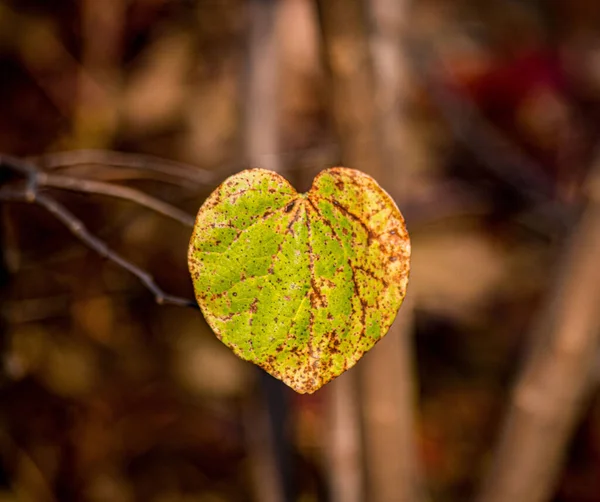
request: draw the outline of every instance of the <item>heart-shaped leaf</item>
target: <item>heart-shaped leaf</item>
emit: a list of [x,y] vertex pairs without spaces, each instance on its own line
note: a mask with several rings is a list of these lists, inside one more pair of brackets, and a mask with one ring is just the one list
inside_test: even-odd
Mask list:
[[277,173],[260,169],[247,170],[230,177],[211,194],[199,211],[190,244],[188,260],[197,299],[207,321],[218,337],[241,358],[253,362],[300,393],[311,393],[353,366],[389,329],[405,296],[409,269],[410,243],[402,215],[388,194],[370,177],[360,171],[344,168],[332,168],[319,173],[308,193],[300,194]]

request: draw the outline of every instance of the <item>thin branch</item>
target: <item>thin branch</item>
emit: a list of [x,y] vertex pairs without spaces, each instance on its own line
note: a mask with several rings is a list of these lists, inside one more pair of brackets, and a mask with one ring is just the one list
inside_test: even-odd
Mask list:
[[89,193],[99,193],[132,201],[176,220],[187,226],[193,226],[193,219],[189,216],[176,208],[136,190],[125,187],[115,186],[105,183],[47,174],[40,171],[38,167],[27,161],[4,155],[0,155],[0,166],[10,169],[24,177],[28,183],[22,188],[6,186],[0,189],[0,199],[10,201],[18,201],[36,204],[44,208],[60,221],[78,238],[90,248],[134,275],[153,293],[158,304],[170,304],[197,308],[196,303],[191,300],[167,294],[160,288],[149,274],[113,250],[104,242],[89,231],[83,222],[56,200],[44,194],[39,193],[40,186],[53,186],[59,188]]
[[68,228],[72,234],[93,250],[103,257],[113,262],[137,277],[144,286],[153,293],[156,301],[160,306],[167,304],[186,307],[198,308],[196,303],[192,300],[171,295],[166,293],[157,285],[152,276],[113,250],[104,242],[89,231],[85,224],[64,206],[49,196],[33,191],[27,187],[22,188],[4,187],[0,189],[0,200],[23,202],[36,204],[44,208]]
[[[79,150],[73,151],[51,153],[28,159],[41,167],[46,171],[73,168],[93,167],[97,169],[108,168],[126,169],[154,174],[154,179],[194,190],[202,187],[214,185],[229,175],[251,166],[247,164],[232,163],[213,171],[202,169],[192,165],[151,156],[105,150]],[[267,156],[281,159],[278,163],[293,166],[297,169],[302,170],[335,163],[339,157],[339,150],[337,144],[324,144],[314,147],[288,150],[280,152],[269,150]],[[254,155],[249,155],[251,165],[255,167],[268,167],[269,162],[264,166],[264,155],[260,153]],[[124,171],[118,171],[122,177]],[[246,129],[250,130],[250,124]],[[94,173],[89,174],[95,177]]]
[[194,223],[194,218],[185,212],[171,205],[130,187],[121,186],[99,181],[81,179],[73,177],[40,172],[37,179],[39,186],[51,187],[70,191],[104,195],[130,201],[154,211],[175,220],[188,227],[193,227]]
[[116,185],[104,182],[42,172],[37,166],[27,161],[4,155],[0,155],[0,166],[5,166],[19,173],[28,179],[30,184],[34,184],[38,187],[51,187],[70,191],[104,195],[129,201],[152,210],[189,227],[194,227],[194,218],[185,212],[171,205],[135,189],[128,187]]
[[77,151],[58,152],[43,155],[34,159],[38,164],[49,170],[85,165],[99,165],[151,171],[177,178],[196,185],[212,185],[218,180],[218,173],[196,167],[192,165],[147,155],[134,154],[104,150],[75,150]]
[[[133,168],[91,164],[76,164],[76,165],[53,169],[50,171],[63,173],[80,178],[91,179],[99,181],[111,182],[121,182],[147,180],[163,184],[168,184],[195,194],[202,189],[200,185],[191,182],[180,178],[169,175],[167,172],[163,173],[147,170],[137,170]],[[33,162],[39,165],[38,161],[33,160]]]

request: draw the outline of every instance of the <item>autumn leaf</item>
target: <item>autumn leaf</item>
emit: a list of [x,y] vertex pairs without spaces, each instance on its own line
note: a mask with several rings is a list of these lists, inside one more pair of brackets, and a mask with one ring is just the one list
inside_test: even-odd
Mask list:
[[402,215],[389,195],[370,177],[360,171],[344,168],[332,168],[319,173],[308,193],[300,194],[282,177],[274,172],[258,169],[247,170],[230,177],[210,195],[199,211],[189,247],[188,261],[197,300],[208,323],[219,338],[241,358],[256,364],[300,393],[312,393],[351,367],[387,333],[405,296],[409,271],[410,243]]

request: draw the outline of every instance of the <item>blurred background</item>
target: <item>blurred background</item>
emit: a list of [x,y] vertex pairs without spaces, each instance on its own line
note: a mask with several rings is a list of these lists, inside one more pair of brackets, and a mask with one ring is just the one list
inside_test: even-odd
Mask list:
[[[215,338],[196,309],[156,304],[154,295],[132,275],[83,244],[52,213],[36,204],[3,201],[0,279],[0,501],[232,502],[361,501],[600,502],[600,353],[598,349],[600,290],[600,211],[596,202],[600,168],[596,157],[600,126],[600,3],[591,0],[177,0],[0,0],[0,152],[24,159],[53,175],[131,188],[168,202],[193,216],[207,195],[226,177],[247,167],[274,168],[304,192],[321,169],[340,164],[371,173],[395,198],[406,219],[414,250],[408,296],[390,333],[355,368],[312,396],[300,396],[235,356]],[[192,299],[186,261],[190,227],[131,201],[102,195],[73,182],[70,189],[38,187],[82,220],[93,234],[150,275],[167,293]],[[23,184],[5,160],[2,173],[3,187]]]

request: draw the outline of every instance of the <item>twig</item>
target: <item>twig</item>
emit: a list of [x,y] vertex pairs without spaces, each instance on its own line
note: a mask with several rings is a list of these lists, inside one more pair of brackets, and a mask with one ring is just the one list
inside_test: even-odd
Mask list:
[[72,191],[94,194],[99,194],[130,201],[154,211],[175,220],[188,227],[193,227],[194,223],[194,218],[185,212],[171,205],[146,194],[135,189],[99,181],[81,179],[73,177],[40,172],[37,176],[37,181],[40,186],[50,187]]
[[[134,275],[153,293],[158,304],[169,304],[197,308],[196,303],[191,300],[167,294],[156,284],[152,276],[114,251],[104,242],[89,231],[82,221],[65,207],[54,199],[39,192],[39,188],[49,179],[46,173],[42,173],[34,164],[20,159],[0,154],[0,167],[8,168],[22,176],[26,181],[26,185],[22,187],[3,186],[0,190],[0,200],[24,202],[38,205],[44,208],[60,221],[77,237],[85,244],[102,256],[108,259]],[[59,176],[54,180],[57,185],[62,184],[61,188],[92,193],[101,193],[129,200],[150,208],[186,225],[190,226],[190,217],[181,218],[184,213],[178,214],[179,210],[169,205],[135,190],[124,187],[118,187],[104,183]],[[91,190],[95,187],[100,190]]]
[[[597,258],[600,252],[600,197],[593,193],[571,238],[568,250],[562,260],[556,282],[547,299],[545,308],[533,329],[534,350],[529,354],[514,390],[490,473],[483,485],[478,502],[543,502],[550,499],[568,442],[592,387],[588,384],[593,373],[600,335],[600,312],[597,307],[600,300],[600,271],[597,265]],[[600,158],[592,173],[591,189],[600,178]]]
[[78,238],[85,244],[100,255],[118,265],[138,278],[146,288],[154,294],[156,302],[161,305],[170,304],[180,306],[197,308],[196,303],[191,300],[167,294],[157,285],[152,276],[114,251],[104,242],[90,232],[81,220],[61,204],[49,196],[33,191],[26,187],[22,188],[4,187],[0,189],[0,200],[22,202],[36,204],[44,208],[60,221]]
[[27,161],[4,155],[0,155],[0,166],[9,167],[24,176],[37,187],[51,187],[70,191],[104,195],[129,201],[152,210],[192,228],[194,224],[194,218],[185,212],[171,205],[135,189],[103,182],[47,173],[43,172],[35,165]]
[[[203,169],[192,165],[152,156],[106,150],[77,150],[73,151],[51,153],[28,159],[46,171],[52,171],[67,168],[87,167],[103,168],[112,167],[122,169],[127,169],[157,174],[158,180],[195,190],[205,186],[212,186],[229,175],[251,166],[264,168],[262,155],[260,152],[255,155],[248,152],[250,159],[250,164],[231,163],[214,171]],[[337,144],[324,144],[316,147],[289,150],[275,153],[267,152],[272,157],[278,157],[282,163],[304,169],[309,167],[327,165],[335,163],[339,157]],[[248,116],[248,130],[250,127],[250,120]],[[277,128],[275,123],[272,128]]]
[[49,170],[82,165],[99,165],[152,171],[172,177],[179,178],[184,181],[197,185],[210,185],[216,182],[219,174],[183,163],[152,156],[105,150],[75,150],[77,151],[57,152],[43,155],[34,159],[36,163]]

